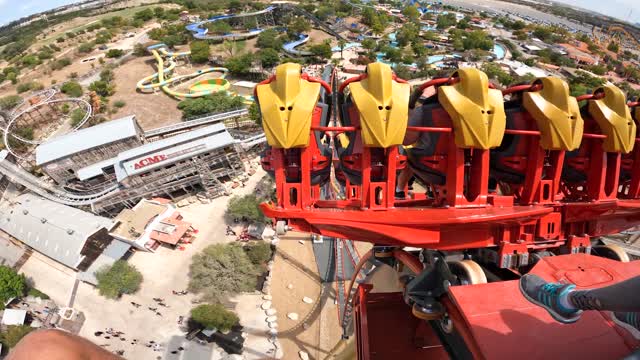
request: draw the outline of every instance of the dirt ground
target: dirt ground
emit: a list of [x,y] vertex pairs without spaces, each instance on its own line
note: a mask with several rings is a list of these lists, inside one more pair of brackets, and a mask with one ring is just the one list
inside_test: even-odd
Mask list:
[[143,129],[146,130],[168,125],[181,121],[182,113],[177,108],[178,101],[170,97],[160,90],[155,93],[149,94],[144,94],[137,91],[136,85],[139,80],[156,72],[155,61],[151,56],[134,59],[121,66],[114,70],[114,83],[116,86],[116,93],[112,96],[111,101],[113,103],[120,100],[126,103],[124,107],[120,109],[117,115],[119,117],[134,114]]
[[[272,278],[271,293],[273,297],[273,305],[277,312],[279,329],[278,337],[284,352],[284,359],[298,359],[298,352],[302,350],[308,353],[311,359],[323,359],[339,339],[341,334],[338,318],[338,309],[334,303],[335,297],[335,290],[332,284],[323,286],[320,282],[309,234],[290,232],[285,236],[280,238],[275,259]],[[294,312],[299,315],[299,319],[295,321],[288,319],[287,314]],[[313,300],[313,304],[306,304],[301,300],[306,296]],[[292,288],[287,288],[290,283]],[[299,240],[303,241],[302,245]]]
[[323,42],[328,39],[331,40],[331,45],[333,46],[337,45],[337,40],[331,35],[321,30],[317,29],[312,29],[309,33],[310,37],[309,44],[318,44]]

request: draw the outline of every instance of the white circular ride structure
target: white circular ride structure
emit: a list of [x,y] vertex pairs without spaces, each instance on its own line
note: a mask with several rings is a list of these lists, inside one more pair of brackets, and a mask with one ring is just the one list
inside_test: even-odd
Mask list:
[[[78,105],[78,108],[83,108],[85,115],[69,132],[75,131],[82,127],[93,115],[93,110],[91,104],[87,101],[81,98],[71,98],[53,99],[59,92],[55,89],[48,89],[34,94],[25,100],[10,113],[11,117],[3,131],[3,141],[8,152],[17,158],[24,160],[27,158],[12,149],[9,140],[10,136],[19,141],[31,145],[36,145],[40,144],[45,140],[32,140],[26,139],[16,134],[12,131],[15,123],[23,116],[44,107],[62,103],[73,103]],[[40,101],[34,103],[23,109],[25,104],[33,102],[34,98]]]

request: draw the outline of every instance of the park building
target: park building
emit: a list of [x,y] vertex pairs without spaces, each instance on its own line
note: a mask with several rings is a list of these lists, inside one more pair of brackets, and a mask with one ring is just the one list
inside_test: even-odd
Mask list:
[[54,138],[42,144],[36,148],[36,165],[42,168],[44,172],[58,184],[65,185],[78,178],[78,170],[116,156],[121,152],[142,145],[143,141],[143,133],[134,116],[128,116],[123,118],[103,123]]
[[226,193],[225,182],[230,181],[244,173],[244,165],[240,157],[243,151],[239,141],[231,135],[222,121],[163,138],[144,134],[133,115],[84,129],[55,138],[40,145],[36,150],[36,162],[50,178],[63,188],[78,193],[97,193],[111,188],[115,189],[91,205],[92,212],[112,215],[116,215],[124,208],[132,208],[142,199],[161,197],[177,201],[192,193],[203,193],[210,199]]
[[109,233],[114,225],[112,220],[79,209],[54,202],[30,193],[26,193],[0,204],[0,230],[28,247],[65,266],[77,271],[79,279],[96,285],[95,272],[104,266],[109,266],[126,255],[131,246],[127,243],[113,238]]
[[150,200],[144,199],[130,209],[123,209],[114,219],[114,225],[109,234],[117,239],[127,243],[139,250],[152,252],[162,245],[174,248],[181,243],[191,243],[195,237],[195,232],[190,223],[186,222],[178,210],[169,200],[161,198],[155,198]]

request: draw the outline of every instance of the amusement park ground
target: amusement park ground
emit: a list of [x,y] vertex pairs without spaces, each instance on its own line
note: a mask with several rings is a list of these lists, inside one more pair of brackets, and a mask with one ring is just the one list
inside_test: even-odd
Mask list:
[[[192,256],[211,244],[235,241],[232,237],[225,236],[224,210],[230,197],[221,197],[206,205],[197,201],[178,210],[199,231],[196,240],[182,251],[160,247],[155,253],[137,252],[130,257],[129,262],[140,270],[144,278],[141,288],[135,295],[125,295],[119,300],[110,300],[100,296],[94,287],[84,283],[79,284],[75,296],[72,295],[76,275],[43,256],[35,254],[22,266],[22,272],[33,279],[39,288],[50,295],[59,305],[65,306],[74,298],[73,308],[85,313],[86,321],[80,332],[81,335],[111,351],[124,350],[126,359],[155,359],[161,355],[163,359],[221,359],[221,353],[217,347],[199,345],[184,339],[185,332],[177,324],[178,315],[188,317],[196,296],[189,294],[182,296],[172,295],[172,290],[182,290],[187,287],[189,266]],[[264,310],[260,309],[261,295],[248,294],[232,300],[236,302],[241,321],[251,335],[245,344],[247,359],[263,359],[271,356],[267,352],[271,346],[267,340]],[[252,192],[256,184],[266,173],[259,167],[255,174],[250,177],[244,188],[240,187],[234,190],[234,195],[244,195]],[[105,331],[106,327],[124,332],[125,341],[94,336],[95,331]],[[155,352],[143,344],[152,340],[162,345],[162,351]],[[159,307],[152,299],[158,297],[164,299],[169,308]],[[155,315],[147,307],[157,307],[162,316]],[[170,354],[180,346],[185,347],[186,351]],[[142,304],[139,308],[132,307],[131,302]],[[138,345],[131,345],[132,339],[138,339]]]

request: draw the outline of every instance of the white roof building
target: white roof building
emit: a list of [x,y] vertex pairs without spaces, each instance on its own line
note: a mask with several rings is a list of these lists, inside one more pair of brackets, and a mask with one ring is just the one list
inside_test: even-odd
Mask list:
[[120,153],[117,157],[117,162],[115,166],[116,179],[120,182],[130,176],[137,175],[170,164],[235,143],[235,141],[226,129],[223,123],[216,123],[216,124],[143,145]]
[[82,152],[96,147],[105,145],[128,138],[139,136],[141,132],[134,115],[106,122],[57,137],[54,138],[40,145],[36,149],[36,162],[38,166]]
[[5,309],[2,317],[1,324],[6,326],[15,325],[24,325],[26,318],[27,312],[26,310],[10,309]]
[[29,193],[19,196],[12,202],[0,208],[0,229],[37,251],[75,270],[85,257],[81,253],[89,237],[102,229],[109,231],[113,224],[111,220],[69,206],[63,205]]

